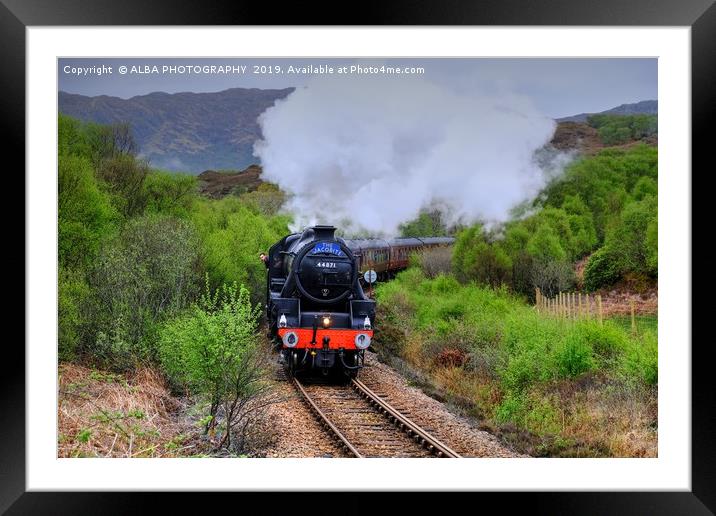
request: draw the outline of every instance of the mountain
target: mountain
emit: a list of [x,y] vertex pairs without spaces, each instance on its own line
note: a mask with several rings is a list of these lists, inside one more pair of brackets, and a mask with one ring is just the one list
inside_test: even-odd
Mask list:
[[571,116],[556,119],[557,122],[578,122],[582,123],[586,122],[588,116],[595,114],[612,114],[619,115],[642,114],[658,114],[658,100],[647,100],[635,103],[623,104],[614,108],[598,113],[583,113]]
[[82,120],[105,124],[128,122],[131,126],[140,150],[140,156],[149,159],[153,167],[170,170],[197,173],[206,170],[243,169],[258,160],[252,155],[254,141],[261,138],[261,131],[257,121],[259,115],[278,100],[287,97],[295,88],[275,89],[256,89],[233,88],[212,93],[173,93],[157,92],[125,99],[108,96],[89,97],[60,91],[58,97],[59,112]]

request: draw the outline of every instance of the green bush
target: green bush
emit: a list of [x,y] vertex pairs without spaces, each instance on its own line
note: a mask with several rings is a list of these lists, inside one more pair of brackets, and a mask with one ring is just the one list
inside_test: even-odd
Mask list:
[[605,145],[618,145],[634,140],[642,139],[656,134],[658,125],[657,119],[657,115],[643,114],[626,115],[604,114],[598,114],[587,117],[588,124],[596,128],[601,139]]
[[101,242],[111,234],[118,219],[117,213],[111,204],[109,197],[99,189],[90,161],[86,158],[61,154],[58,165],[58,252],[59,264],[73,269],[90,264],[97,254]]
[[196,196],[197,184],[197,177],[186,174],[165,172],[155,170],[148,174],[144,182],[146,201],[145,213],[170,215],[182,218],[188,218]]
[[[267,386],[264,380],[264,369],[258,342],[257,329],[261,306],[252,306],[248,290],[235,284],[223,286],[212,294],[207,283],[206,290],[200,301],[185,314],[163,323],[159,331],[159,349],[162,366],[175,385],[190,389],[194,393],[206,396],[210,404],[207,430],[216,424],[218,415],[223,416],[223,436],[220,446],[230,446],[232,437],[232,429],[247,421],[252,411],[258,408],[254,402],[266,392]],[[236,446],[241,449],[241,439]]]
[[626,377],[632,380],[637,379],[642,381],[648,385],[656,385],[658,382],[658,341],[656,332],[647,331],[639,341],[633,342],[627,348],[623,358],[622,370]]
[[103,358],[109,363],[121,368],[131,366],[133,361],[153,357],[152,329],[161,317],[172,314],[185,307],[195,298],[201,278],[197,239],[191,226],[186,222],[172,217],[152,215],[130,220],[120,234],[103,247],[92,275],[92,282],[97,298],[97,331],[104,333],[98,339],[96,353],[106,354]]
[[588,340],[578,333],[569,333],[565,337],[560,346],[556,351],[556,364],[560,378],[570,378],[578,376],[594,368],[595,364],[592,354],[592,348]]
[[133,155],[121,154],[104,159],[98,164],[97,173],[107,191],[111,194],[113,202],[118,211],[126,217],[131,217],[143,213],[147,203],[148,196],[144,184],[149,172],[148,164],[135,158]]
[[416,219],[403,223],[399,227],[401,237],[419,237],[446,236],[448,233],[443,213],[439,210],[435,209],[428,211],[422,211]]
[[539,287],[542,293],[550,298],[561,292],[569,290],[576,284],[576,278],[574,269],[571,263],[561,260],[549,261],[533,260],[531,264],[531,278],[533,287]]
[[509,393],[496,408],[494,416],[495,420],[499,423],[504,423],[511,422],[515,424],[520,425],[524,422],[524,418],[527,411],[527,401],[524,395],[517,393]]
[[453,252],[453,268],[458,278],[462,281],[475,281],[481,284],[496,286],[509,282],[512,268],[512,262],[506,251],[499,245],[488,242],[481,225],[476,225],[462,231],[458,234]]
[[267,252],[270,246],[290,232],[287,227],[289,219],[283,216],[266,217],[248,207],[236,197],[227,197],[219,201],[201,199],[195,203],[191,216],[200,237],[202,257],[212,285],[216,286],[235,282],[246,286],[252,294],[255,303],[264,296],[266,269],[258,257],[261,252]]
[[71,360],[77,357],[77,352],[81,342],[84,329],[87,319],[87,304],[91,294],[90,288],[83,274],[79,272],[60,267],[58,274],[58,353],[61,360]]
[[658,217],[654,217],[647,225],[645,247],[646,245],[646,272],[653,277],[658,277]]
[[655,241],[653,244],[654,248],[648,249],[648,232],[650,225],[655,226],[657,218],[657,199],[652,196],[647,196],[640,201],[636,201],[628,204],[622,213],[620,222],[607,237],[605,245],[609,247],[618,262],[620,273],[633,272],[646,275],[649,271],[648,260],[655,249]]
[[620,279],[621,274],[617,257],[614,254],[608,247],[602,247],[594,253],[590,257],[584,270],[584,286],[587,291],[595,291],[602,287],[611,285]]

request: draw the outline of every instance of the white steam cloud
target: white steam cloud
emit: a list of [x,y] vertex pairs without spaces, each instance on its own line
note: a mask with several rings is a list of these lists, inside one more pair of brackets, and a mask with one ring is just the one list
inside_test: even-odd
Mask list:
[[400,79],[388,76],[366,76],[314,80],[264,112],[259,119],[264,139],[255,144],[254,154],[261,159],[264,179],[276,183],[291,195],[287,208],[295,215],[296,229],[315,223],[331,223],[348,231],[395,235],[400,223],[416,218],[422,208],[438,205],[448,210],[450,222],[497,221],[506,220],[510,208],[536,194],[544,184],[545,176],[534,158],[534,152],[550,140],[556,123],[538,111],[527,98],[515,94],[486,95],[477,91],[460,94],[420,78]]

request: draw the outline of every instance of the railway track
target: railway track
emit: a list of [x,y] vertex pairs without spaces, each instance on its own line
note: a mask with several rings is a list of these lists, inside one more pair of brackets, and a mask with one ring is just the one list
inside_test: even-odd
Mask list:
[[347,453],[355,457],[460,457],[456,452],[413,422],[406,416],[359,380],[354,379],[347,385],[337,385],[321,383],[303,383],[295,377],[291,380],[320,423],[338,439]]

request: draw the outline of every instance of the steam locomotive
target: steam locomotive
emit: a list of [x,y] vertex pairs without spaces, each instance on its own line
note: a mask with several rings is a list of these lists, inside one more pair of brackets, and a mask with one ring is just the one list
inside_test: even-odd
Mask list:
[[317,225],[285,237],[270,248],[267,259],[267,316],[270,334],[280,351],[282,359],[291,374],[320,371],[324,376],[334,372],[344,377],[354,377],[363,365],[365,351],[371,344],[375,322],[375,302],[364,293],[362,273],[371,270],[379,277],[386,277],[407,266],[409,253],[428,247],[452,245],[452,238],[373,240],[345,240],[335,235],[336,227]]

